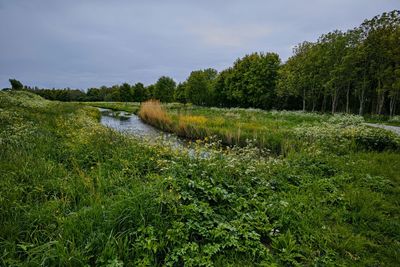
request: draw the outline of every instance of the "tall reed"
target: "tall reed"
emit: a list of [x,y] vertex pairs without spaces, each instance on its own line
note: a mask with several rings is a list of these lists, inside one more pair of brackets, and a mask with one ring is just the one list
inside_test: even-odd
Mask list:
[[141,104],[140,109],[138,114],[141,119],[147,123],[165,131],[171,131],[172,129],[172,121],[158,100],[150,100]]

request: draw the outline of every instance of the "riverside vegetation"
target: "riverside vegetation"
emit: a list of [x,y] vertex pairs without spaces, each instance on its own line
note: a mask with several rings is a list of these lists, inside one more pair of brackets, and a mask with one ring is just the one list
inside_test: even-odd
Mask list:
[[[232,109],[220,110],[178,105],[160,106],[156,101],[142,105],[141,118],[174,132],[185,124],[185,132],[203,137],[203,132],[214,135],[215,142],[199,141],[195,154],[207,150],[209,157],[190,156],[188,151],[171,150],[169,146],[145,143],[134,138],[105,128],[98,123],[100,114],[97,109],[79,104],[48,101],[27,92],[0,92],[0,265],[5,266],[230,266],[355,266],[398,266],[400,262],[400,211],[399,206],[400,158],[398,137],[383,130],[364,127],[359,124],[361,118],[352,116],[332,116],[309,113]],[[222,149],[218,140],[240,124],[241,133],[235,146]],[[145,112],[145,106],[156,105],[156,113]],[[246,144],[241,142],[246,138],[256,139]]]
[[[376,129],[363,125],[364,120],[361,116],[345,114],[330,115],[295,111],[265,111],[258,109],[227,108],[207,108],[173,103],[162,106],[158,101],[152,100],[143,103],[138,114],[146,122],[165,131],[169,131],[190,139],[203,139],[215,135],[223,144],[245,146],[249,141],[261,148],[265,148],[276,155],[307,149],[315,151],[335,151],[339,153],[345,153],[348,149],[357,150],[370,149],[380,151],[387,149],[399,150],[400,146],[400,138],[395,134],[382,129]],[[319,146],[312,146],[317,142]]]

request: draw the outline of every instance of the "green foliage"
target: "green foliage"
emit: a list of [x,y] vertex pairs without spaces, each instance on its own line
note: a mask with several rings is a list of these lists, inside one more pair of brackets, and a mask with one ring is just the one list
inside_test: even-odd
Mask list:
[[221,71],[217,76],[214,83],[213,93],[214,97],[214,102],[216,106],[229,107],[237,105],[234,100],[230,97],[229,88],[228,83],[229,85],[229,78],[232,74],[233,71],[232,68],[228,68],[228,69]]
[[[319,110],[323,112],[330,109],[333,114],[339,109],[348,113],[353,112],[362,115],[366,113],[384,114],[394,115],[400,95],[398,78],[398,63],[400,59],[400,50],[398,44],[400,36],[400,11],[395,10],[388,13],[384,13],[369,20],[365,20],[359,27],[345,32],[335,31],[322,35],[316,43],[304,42],[295,47],[293,56],[289,58],[280,72],[280,77],[278,89],[278,95],[302,98],[303,103],[303,110]],[[282,106],[291,107],[287,103]]]
[[176,85],[176,84],[172,78],[164,76],[161,76],[155,85],[154,90],[153,97],[161,101],[162,102],[172,102]]
[[150,96],[148,91],[144,86],[142,83],[137,83],[132,87],[133,91],[133,100],[138,102],[142,102],[148,99],[149,99]]
[[146,87],[146,88],[148,92],[149,98],[155,98],[155,85],[153,84]]
[[213,81],[217,75],[217,71],[213,69],[204,69],[206,70],[192,71],[185,84],[185,91],[187,100],[192,103],[198,105],[202,105],[204,106],[213,104]]
[[[216,144],[200,145],[178,151],[172,150],[164,144],[146,144],[128,136],[111,131],[97,123],[98,111],[75,103],[49,102],[27,92],[0,92],[0,223],[0,265],[5,266],[210,266],[399,266],[399,185],[400,157],[398,152],[356,152],[336,153],[292,152],[286,157],[263,156],[258,148],[252,146],[222,149]],[[284,124],[329,120],[331,116],[297,112],[270,112],[238,109],[223,115],[226,120],[217,122],[221,125],[238,116],[270,116]]]
[[176,102],[183,103],[187,103],[188,99],[187,98],[186,92],[187,92],[186,86],[187,86],[186,82],[182,82],[184,83],[179,83],[174,93],[174,101]]
[[362,116],[347,114],[336,114],[332,115],[292,111],[265,111],[258,109],[226,108],[209,108],[180,105],[164,105],[172,121],[166,119],[165,123],[155,124],[142,116],[142,120],[163,130],[167,129],[178,135],[191,139],[202,139],[216,136],[223,144],[245,146],[251,142],[261,148],[266,149],[273,154],[286,154],[293,150],[327,151],[341,153],[350,150],[374,150],[378,151],[387,150],[400,150],[400,137],[388,131],[363,125],[364,120]]
[[16,90],[22,90],[23,88],[23,84],[19,81],[15,79],[9,79],[10,85],[11,85],[11,89]]
[[119,89],[119,96],[121,101],[124,102],[132,102],[133,100],[133,90],[129,84],[127,83],[125,83],[121,85]]
[[124,111],[130,113],[134,113],[134,114],[138,113],[140,107],[140,103],[136,102],[78,102],[81,104],[96,107],[108,109],[119,111]]
[[252,55],[247,55],[243,58],[236,61],[226,82],[229,92],[229,98],[233,99],[240,107],[252,107],[257,108],[270,109],[274,107],[276,85],[278,76],[278,71],[280,63],[280,60],[278,55],[274,53],[253,53]]

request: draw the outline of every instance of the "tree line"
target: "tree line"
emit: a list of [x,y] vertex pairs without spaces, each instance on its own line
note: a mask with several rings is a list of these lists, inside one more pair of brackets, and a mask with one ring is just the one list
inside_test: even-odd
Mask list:
[[342,112],[362,114],[383,114],[394,115],[399,104],[400,94],[400,11],[395,10],[364,21],[360,26],[345,32],[337,30],[321,35],[315,43],[306,41],[294,47],[292,56],[283,64],[277,53],[252,53],[236,60],[232,66],[218,73],[215,69],[194,70],[184,82],[177,84],[172,78],[163,76],[154,84],[145,87],[142,83],[115,85],[110,87],[90,88],[85,92],[77,89],[42,89],[26,87],[16,80],[10,80],[13,89],[25,89],[30,90],[48,99],[66,101],[129,101],[140,102],[150,99],[158,99],[163,102],[171,102],[192,103],[196,105],[226,107],[249,107],[265,109],[280,109],[329,112]]

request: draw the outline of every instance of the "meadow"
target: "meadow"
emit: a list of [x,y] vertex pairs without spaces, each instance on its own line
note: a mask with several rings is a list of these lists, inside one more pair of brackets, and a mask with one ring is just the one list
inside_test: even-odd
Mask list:
[[171,132],[183,137],[196,140],[214,137],[226,145],[232,145],[245,146],[251,143],[270,152],[275,155],[285,155],[292,152],[307,149],[312,149],[316,152],[325,151],[329,152],[346,153],[349,148],[354,151],[361,150],[370,150],[381,151],[387,149],[400,150],[400,138],[395,134],[379,129],[364,125],[365,119],[361,116],[346,114],[337,114],[333,115],[296,111],[266,111],[258,109],[226,108],[210,108],[187,105],[173,104],[166,104],[162,105],[156,101],[148,101],[143,103],[138,114],[146,122],[160,129]]
[[140,106],[140,103],[136,102],[75,102],[75,105],[79,103],[84,105],[96,107],[109,109],[114,110],[123,111],[136,114],[139,110]]
[[[150,144],[99,125],[100,112],[95,108],[80,104],[48,101],[28,92],[0,92],[0,265],[5,266],[277,266],[394,266],[400,265],[400,211],[399,207],[400,173],[399,137],[388,132],[363,126],[361,117],[343,115],[333,116],[310,113],[232,109],[214,109],[172,104],[164,106],[147,103],[152,112],[146,112],[145,104],[139,112],[141,118],[158,127],[198,141],[195,153],[208,152],[208,157],[190,156],[188,151],[177,151],[161,144]],[[134,112],[134,105],[124,104],[124,111]],[[121,103],[103,104],[111,108],[118,109]]]

